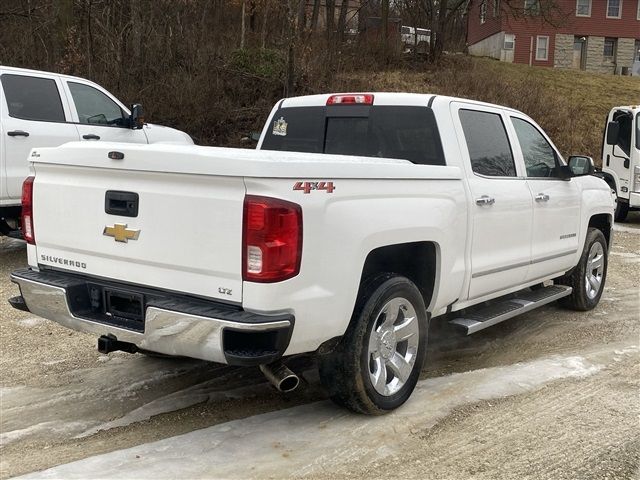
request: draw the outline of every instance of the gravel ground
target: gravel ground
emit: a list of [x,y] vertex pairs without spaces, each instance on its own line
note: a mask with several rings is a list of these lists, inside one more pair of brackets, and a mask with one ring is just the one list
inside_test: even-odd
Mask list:
[[[462,337],[442,325],[432,324],[429,357],[421,378],[427,383],[454,374],[517,364],[557,356],[584,355],[602,359],[603,368],[589,377],[556,380],[529,392],[479,402],[470,397],[437,421],[416,424],[402,440],[402,451],[365,462],[335,461],[323,465],[322,474],[311,472],[308,476],[319,478],[585,478],[640,478],[639,378],[640,298],[640,214],[633,213],[629,222],[617,227],[605,293],[598,308],[588,313],[569,312],[552,305],[506,322],[470,337]],[[300,358],[295,365],[306,381],[296,392],[282,396],[265,383],[257,369],[238,369],[188,360],[167,360],[120,353],[103,356],[96,351],[96,338],[67,330],[53,323],[13,309],[3,300],[19,292],[8,280],[9,272],[26,264],[24,244],[0,237],[0,478],[6,478],[112,451],[135,446],[235,420],[306,404],[324,398],[310,359]],[[385,438],[373,437],[374,447],[384,448]]]

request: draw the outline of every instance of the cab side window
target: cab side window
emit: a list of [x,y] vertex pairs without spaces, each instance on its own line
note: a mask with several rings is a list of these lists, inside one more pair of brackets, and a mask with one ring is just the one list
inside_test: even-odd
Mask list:
[[613,120],[618,122],[619,126],[619,131],[618,142],[617,144],[624,153],[628,156],[630,155],[633,117],[629,112],[623,111],[616,111],[613,116]]
[[519,118],[511,117],[514,128],[520,144],[528,177],[539,178],[552,177],[554,170],[558,165],[558,160],[555,151],[538,129],[528,122]]
[[470,110],[460,110],[459,115],[469,152],[472,168],[475,173],[482,175],[496,177],[516,177],[516,171],[514,159],[504,124],[499,114]]
[[11,117],[27,120],[61,122],[66,121],[62,104],[55,80],[46,78],[34,77],[22,75],[5,74],[1,76],[1,81],[8,107],[8,112]]
[[124,113],[120,107],[108,97],[98,90],[90,86],[74,82],[67,82],[76,107],[80,123],[85,124],[115,126],[125,126],[125,118]]

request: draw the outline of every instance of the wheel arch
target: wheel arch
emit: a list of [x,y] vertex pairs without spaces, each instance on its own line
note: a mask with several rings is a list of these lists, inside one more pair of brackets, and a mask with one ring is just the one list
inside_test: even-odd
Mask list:
[[607,248],[610,249],[611,245],[613,219],[611,215],[606,213],[598,213],[600,214],[595,214],[590,217],[588,225],[588,228],[596,228],[602,232],[607,242]]
[[415,284],[421,293],[428,311],[436,291],[438,267],[439,247],[435,242],[427,241],[421,241],[381,246],[370,251],[365,260],[360,278],[359,297],[362,288],[366,281],[378,274],[387,273],[392,273],[405,276]]

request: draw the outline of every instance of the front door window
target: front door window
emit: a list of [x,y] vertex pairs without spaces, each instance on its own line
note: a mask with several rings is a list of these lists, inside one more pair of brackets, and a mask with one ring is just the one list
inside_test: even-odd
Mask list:
[[125,126],[125,118],[123,110],[105,94],[94,88],[84,84],[73,82],[68,82],[69,88],[75,104],[80,123],[84,124],[110,126]]

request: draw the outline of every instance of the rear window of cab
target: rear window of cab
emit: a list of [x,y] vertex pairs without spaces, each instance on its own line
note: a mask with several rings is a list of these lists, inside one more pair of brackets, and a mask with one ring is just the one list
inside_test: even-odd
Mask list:
[[333,106],[298,107],[280,108],[271,119],[261,149],[266,150],[289,151],[312,153],[319,153],[401,159],[417,164],[430,165],[445,165],[441,141],[433,111],[429,107],[411,106],[384,106],[337,105]]

